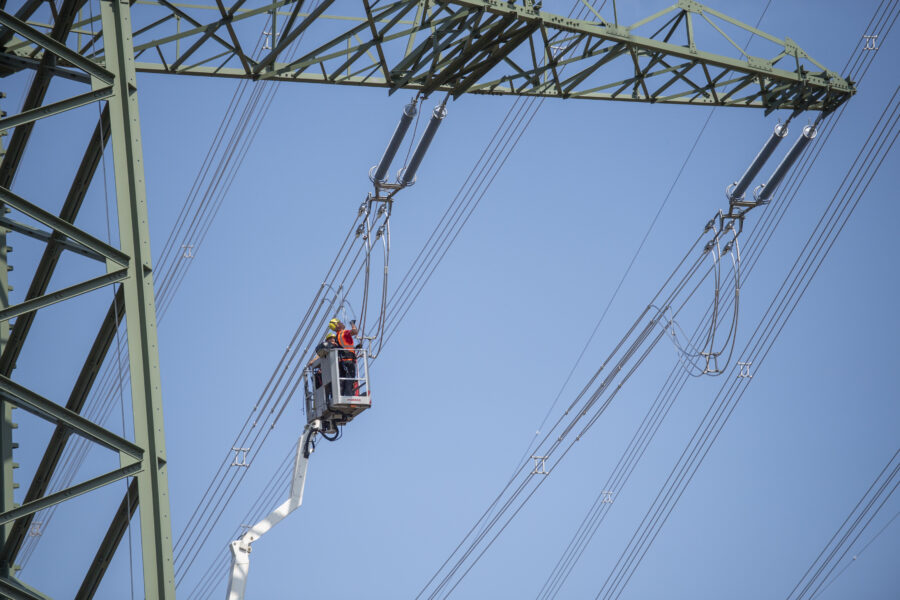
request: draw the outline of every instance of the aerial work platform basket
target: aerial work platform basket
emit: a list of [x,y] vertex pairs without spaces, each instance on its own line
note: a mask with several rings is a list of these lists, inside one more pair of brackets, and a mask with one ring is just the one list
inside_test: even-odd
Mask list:
[[326,432],[333,431],[340,425],[345,424],[372,405],[368,387],[368,357],[365,349],[356,348],[353,356],[346,350],[336,348],[327,350],[325,356],[317,358],[305,371],[306,411],[308,424],[317,419],[321,421]]

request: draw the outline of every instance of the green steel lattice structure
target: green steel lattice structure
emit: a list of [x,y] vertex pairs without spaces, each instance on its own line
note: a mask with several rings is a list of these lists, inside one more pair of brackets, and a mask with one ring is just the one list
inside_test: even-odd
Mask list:
[[[91,11],[85,0],[28,0],[0,11],[0,77],[31,71],[34,75],[21,108],[0,118],[0,134],[10,133],[0,171],[0,305],[0,542],[0,593],[11,598],[47,598],[15,577],[15,561],[37,511],[124,478],[131,481],[75,597],[92,598],[138,506],[146,598],[174,598],[174,579],[152,272],[137,97],[137,72],[377,87],[461,96],[466,93],[758,108],[768,113],[776,110],[832,112],[855,93],[854,84],[816,62],[792,40],[774,37],[691,0],[685,0],[628,26],[618,22],[615,2],[605,17],[583,0],[575,17],[548,13],[534,0],[403,0],[391,1],[281,0],[259,3],[180,4],[166,0],[98,0],[99,8]],[[45,398],[12,380],[16,364],[39,309],[112,284],[116,292],[65,404]],[[11,188],[36,122],[100,101],[103,108],[57,215],[14,193]],[[122,325],[127,333],[134,439],[123,439],[80,415],[101,365]],[[109,139],[112,149],[120,248],[114,247],[73,226]],[[49,421],[57,427],[20,505],[13,502],[13,405]],[[119,454],[120,468],[56,493],[46,493],[70,435],[74,433]],[[22,302],[9,304],[7,275],[7,235],[27,235],[47,244]],[[100,274],[86,281],[50,292],[50,282],[63,252],[74,252],[102,266]],[[57,76],[85,84],[83,92],[60,101],[45,103],[50,81]],[[766,57],[748,56],[733,40],[749,32],[770,50]],[[21,213],[45,226],[42,230],[14,220]]]

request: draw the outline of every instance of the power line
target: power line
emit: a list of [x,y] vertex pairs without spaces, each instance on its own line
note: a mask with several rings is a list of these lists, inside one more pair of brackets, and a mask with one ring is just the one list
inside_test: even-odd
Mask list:
[[[162,321],[193,261],[180,254],[186,245],[178,243],[194,240],[190,248],[198,252],[266,115],[278,88],[271,81],[256,85],[243,79],[234,93],[188,196],[163,248],[155,269],[159,276],[155,284],[158,324]],[[131,374],[120,370],[115,374],[109,364],[105,364],[85,411],[86,416],[102,424],[108,420],[112,411],[117,379],[127,384]],[[50,489],[56,491],[71,485],[90,448],[86,440],[79,438],[76,442],[67,446],[60,466],[55,473]],[[20,563],[25,566],[39,543],[40,537],[31,537],[26,540]],[[54,506],[41,512],[44,529],[48,526],[58,506]],[[243,98],[247,89],[252,89],[248,99],[245,103]],[[301,39],[297,39],[289,50],[293,50]],[[229,130],[229,124],[237,119],[237,124]],[[258,42],[255,52],[261,48]],[[221,151],[227,137],[228,142]]]
[[[392,336],[440,264],[514,150],[544,102],[545,98],[527,97],[517,97],[461,186],[445,212],[391,296],[386,340]],[[577,10],[577,18],[583,18],[588,15],[588,7],[577,1],[569,12],[568,17],[575,15]],[[558,30],[551,35],[548,45],[561,41],[563,32]],[[597,7],[596,2],[592,0],[591,7],[599,12],[605,6],[606,0]],[[560,59],[574,47],[567,47],[555,58]],[[560,70],[560,75],[565,69],[564,65]]]
[[[518,141],[534,114],[533,112],[527,122],[520,118],[515,122],[515,126],[512,125],[514,119],[509,121],[509,126],[503,133],[499,134],[499,138],[503,143],[501,147],[508,150],[504,158],[499,163],[496,159],[488,162],[494,170],[488,183],[489,186],[499,170],[503,165],[508,157],[512,149]],[[419,286],[417,292],[406,295],[403,306],[404,310],[403,315],[405,315],[412,303],[417,298],[418,294],[424,284],[422,280],[422,272],[414,276],[415,271],[413,266],[403,279],[397,289],[408,289],[413,290],[416,288],[408,286],[407,281],[414,281]],[[434,248],[438,246],[428,246],[441,227],[440,222],[426,244],[420,255],[426,258],[425,264],[429,265],[431,269],[428,276],[433,272],[437,265],[434,261],[436,254]],[[473,167],[472,171],[461,189],[465,188],[467,183],[473,181],[472,176],[478,168],[478,174],[482,177],[477,180],[479,186],[483,184],[486,179],[484,174],[488,172],[485,170],[486,164],[483,162],[479,170],[478,163],[476,163],[476,167]],[[443,231],[438,234],[438,239],[443,240],[443,246],[441,259],[449,246],[446,242],[449,238],[451,245],[456,236],[459,232],[459,227],[451,239],[449,230],[445,227]],[[387,323],[385,327],[385,331],[382,343],[386,343],[399,323],[399,320],[394,322],[390,327],[390,316],[386,316]],[[460,222],[461,214],[458,209],[459,203],[457,203],[457,209],[454,213],[450,208],[445,214],[445,218],[449,214],[454,219],[452,222],[457,226]],[[495,154],[490,151],[491,143],[482,154],[482,158]],[[515,127],[519,126],[518,133],[512,146],[509,145],[512,139],[512,133],[516,131]],[[470,192],[468,196],[468,202],[463,206],[470,206],[473,210],[472,201],[473,197]],[[512,108],[504,121],[505,124],[509,118],[514,113]],[[471,214],[471,209],[468,214],[462,221],[463,226]],[[477,199],[480,200],[487,188],[481,187],[481,196]],[[534,99],[531,98],[528,105],[529,107],[534,103]],[[455,200],[464,197],[459,192]],[[520,98],[517,98],[514,108],[516,104],[520,104]],[[498,133],[497,132],[492,140],[498,139]],[[498,130],[499,133],[503,127],[503,123]],[[397,311],[388,309],[392,314]],[[516,113],[517,117],[521,111],[521,105],[520,110]],[[469,189],[475,189],[470,184]],[[442,221],[446,224],[450,221]],[[450,203],[452,208],[454,203]],[[194,557],[197,555],[195,550]],[[524,123],[524,127],[520,127]],[[438,258],[438,263],[441,261]],[[427,277],[424,282],[427,282]],[[416,261],[413,262],[415,266]]]
[[[741,355],[752,362],[757,372],[843,227],[896,140],[896,114],[898,106],[894,106],[887,120],[892,123],[886,128],[880,127],[898,94],[899,87],[879,119],[802,250]],[[597,597],[618,598],[691,480],[749,384],[747,378],[735,377],[725,382],[641,523],[604,583]]]
[[862,548],[853,555],[851,560],[845,563],[844,567],[824,583],[824,584],[814,596],[812,596],[812,600],[821,596],[829,586],[845,572],[851,565],[855,564],[858,559],[879,536],[900,516],[900,512],[894,513],[894,515]]
[[[427,281],[427,280],[426,279],[426,281]],[[405,314],[405,313],[404,312],[404,314]]]
[[830,575],[856,542],[900,484],[900,450],[897,450],[836,531],[787,597],[799,600],[816,597],[826,584]]
[[[257,455],[266,442],[285,406],[300,385],[302,368],[329,315],[333,313],[336,297],[327,303],[324,293],[329,287],[338,290],[350,289],[359,275],[359,268],[364,264],[363,247],[360,243],[355,254],[345,252],[333,273],[333,279],[322,285],[310,304],[307,314],[298,326],[292,340],[235,440],[234,447],[251,447]],[[208,487],[189,522],[176,540],[176,584],[181,585],[222,514],[249,469],[230,470],[231,453],[226,453],[217,473]],[[358,214],[350,230],[351,235],[362,214]]]
[[[197,187],[208,171],[216,150],[221,144],[228,122],[232,120],[247,82],[242,82],[231,101],[202,167],[163,248],[163,252],[155,268],[160,277],[156,283],[156,299],[159,310],[156,321],[161,322],[167,308],[175,297],[164,284],[170,274],[178,266],[177,259],[172,260],[172,256],[178,256],[178,236],[193,213],[195,221],[197,215],[203,212],[207,200],[195,205]],[[112,411],[116,390],[119,384],[126,385],[131,375],[120,366],[116,369],[109,363],[105,363],[84,412],[89,419],[102,424],[108,421]],[[58,491],[71,485],[90,448],[89,442],[82,437],[67,445],[60,465],[55,472],[49,490]],[[25,567],[42,537],[27,537],[20,560],[21,566]],[[42,525],[44,529],[48,528],[58,504],[41,512]],[[123,352],[118,335],[116,341],[116,353]],[[228,164],[219,164],[219,170],[227,169]],[[199,248],[200,242],[195,247]]]
[[[546,459],[554,459],[547,473],[529,472],[528,462],[523,465],[421,590],[417,597],[435,598],[448,596],[474,566],[577,442],[597,421],[624,385],[646,358],[667,331],[658,325],[668,310],[677,316],[712,270],[698,271],[713,245],[700,243],[707,232],[703,231],[645,309],[638,317],[580,393],[544,437],[535,453]],[[699,255],[691,262],[687,260],[700,248]],[[691,288],[687,285],[695,279],[699,281]],[[609,373],[597,384],[599,377],[604,372]],[[694,277],[700,271],[701,277]]]
[[[660,421],[647,420],[652,415],[657,416],[661,410],[663,419],[687,380],[676,366],[670,374],[622,457],[603,489],[615,489],[620,491],[636,463],[626,463],[626,468],[622,470],[622,459],[637,452],[637,461],[642,456],[646,446],[655,433]],[[611,505],[601,502],[602,491],[596,499],[542,588],[538,597],[555,597],[604,519]],[[750,235],[753,240],[761,234],[768,240],[795,197],[800,186],[846,107],[842,107],[831,128],[827,129],[810,160],[792,172],[784,187],[783,198],[775,205],[776,212],[766,211],[761,227],[751,231]],[[850,72],[855,80],[858,73],[861,80],[872,61],[864,65],[864,69],[857,70],[861,63],[850,58],[848,66],[853,63],[854,67]],[[882,26],[887,22],[886,15],[882,15],[879,5],[866,30],[871,31],[872,22],[880,18]],[[761,249],[749,254],[751,259],[760,253]],[[755,260],[751,260],[747,272],[751,271]],[[694,335],[699,335],[703,328],[701,324]],[[857,57],[869,54],[858,51]],[[772,219],[773,214],[778,214],[778,219]],[[881,27],[879,35],[885,30]],[[893,19],[886,32],[893,24]]]

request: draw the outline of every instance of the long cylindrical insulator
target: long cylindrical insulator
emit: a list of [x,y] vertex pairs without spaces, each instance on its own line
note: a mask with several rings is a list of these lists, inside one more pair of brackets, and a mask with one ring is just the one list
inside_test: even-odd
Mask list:
[[728,197],[732,201],[738,201],[742,199],[748,187],[775,150],[782,139],[784,139],[788,133],[788,129],[787,125],[779,123],[775,128],[772,134],[741,178],[730,191]]
[[811,125],[807,125],[803,130],[801,135],[778,166],[775,171],[766,183],[761,188],[757,188],[756,201],[760,203],[768,203],[776,189],[806,147],[817,136],[817,131],[815,127]]
[[435,107],[430,121],[424,132],[422,137],[411,158],[409,163],[402,171],[400,175],[402,185],[406,186],[411,185],[414,181],[416,173],[423,159],[426,152],[447,112],[445,106],[440,105]]
[[372,177],[373,181],[381,183],[385,182],[390,165],[394,158],[411,123],[417,112],[416,101],[411,101],[403,110],[400,121]]

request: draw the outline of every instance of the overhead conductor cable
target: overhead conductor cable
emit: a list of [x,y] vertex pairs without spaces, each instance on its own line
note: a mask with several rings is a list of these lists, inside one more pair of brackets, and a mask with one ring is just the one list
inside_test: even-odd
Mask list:
[[783,179],[809,143],[816,137],[817,133],[815,126],[811,125],[807,125],[803,130],[801,135],[783,159],[767,182],[754,190],[754,196],[758,204],[765,204],[770,202],[771,198],[777,187]]
[[424,132],[420,141],[407,166],[402,169],[398,175],[400,182],[403,186],[407,186],[412,185],[415,181],[416,172],[422,161],[426,152],[447,112],[445,107],[442,103],[434,108],[431,119]]
[[380,162],[375,169],[374,175],[370,174],[370,178],[375,182],[383,184],[386,180],[386,176],[392,162],[413,119],[417,113],[416,102],[414,98],[410,103],[405,106],[402,112],[401,118]]
[[729,201],[734,202],[743,200],[744,194],[754,178],[756,177],[761,169],[771,156],[781,141],[788,133],[788,127],[786,123],[784,124],[779,123],[756,157],[747,169],[739,181],[733,183],[725,193]]

